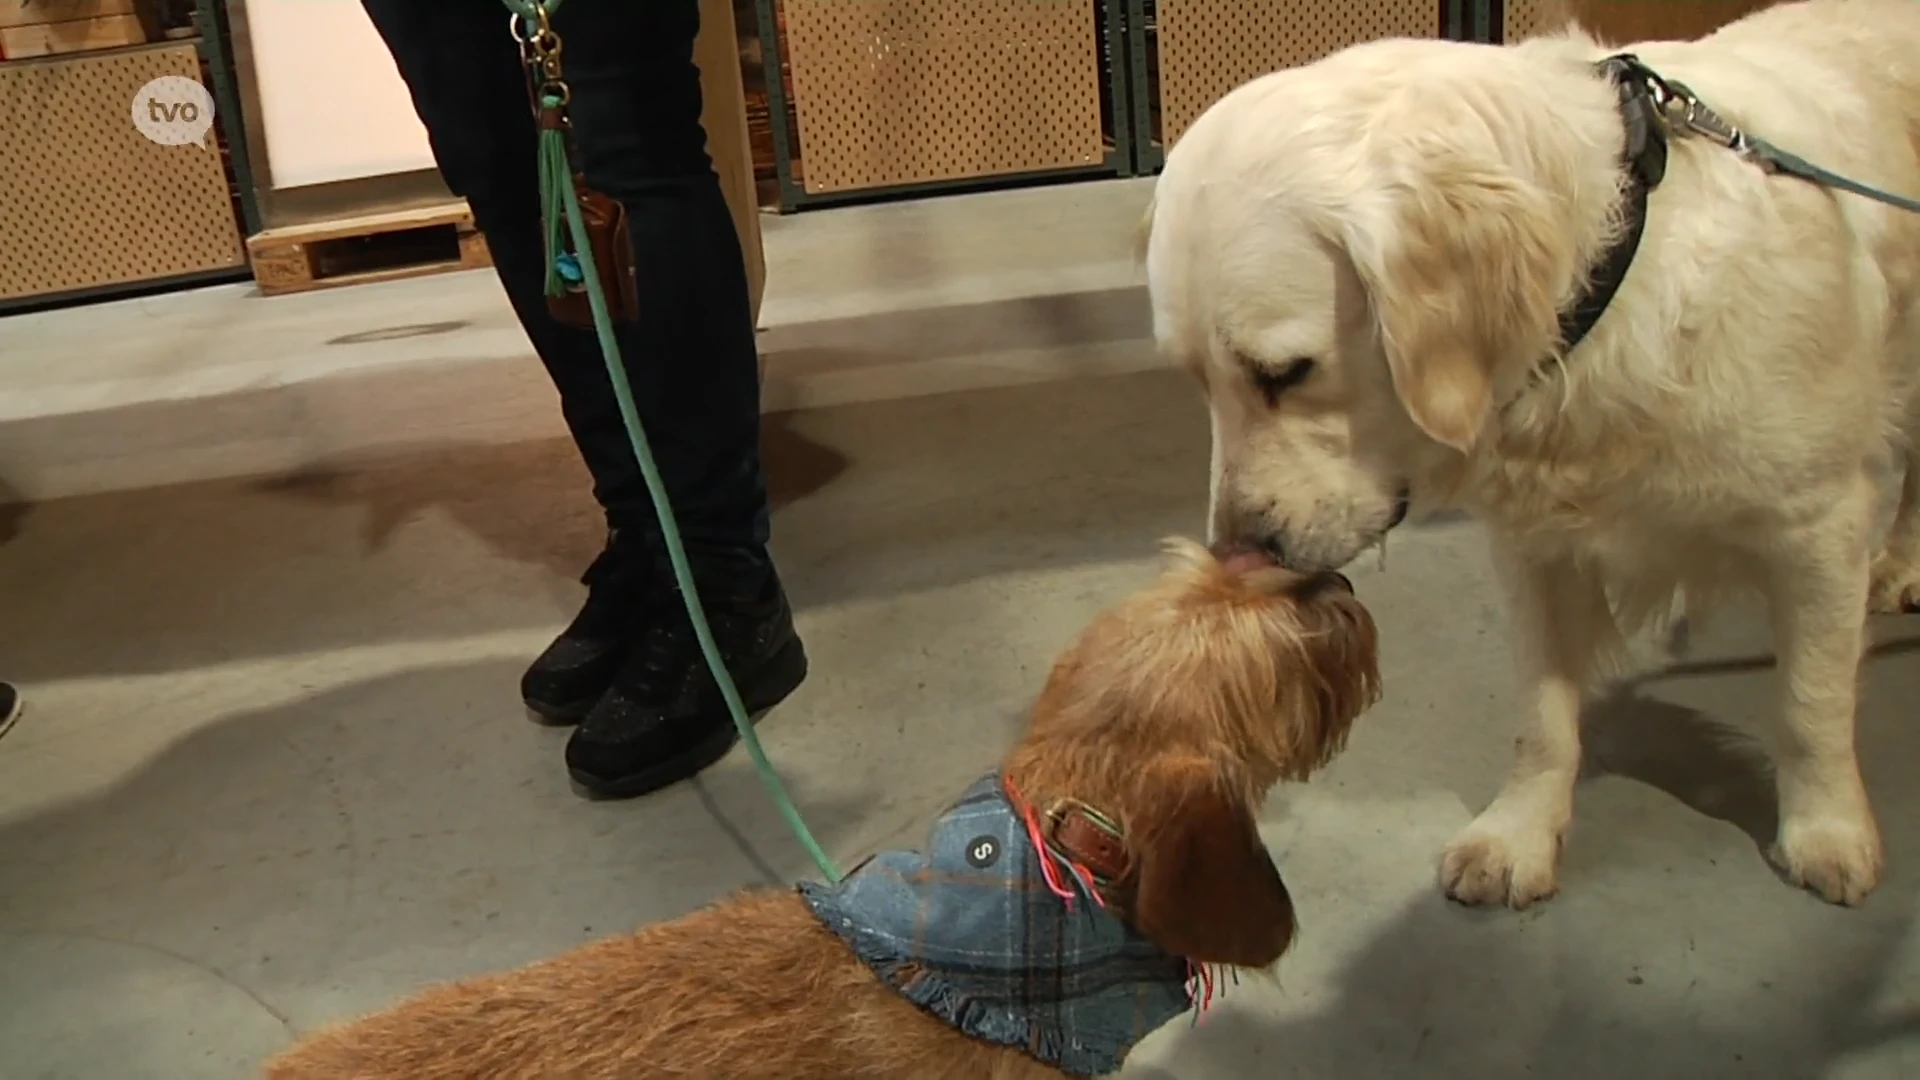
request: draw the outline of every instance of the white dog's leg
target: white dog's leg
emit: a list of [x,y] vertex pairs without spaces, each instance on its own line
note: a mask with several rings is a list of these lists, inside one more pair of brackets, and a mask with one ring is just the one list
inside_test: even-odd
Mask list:
[[1869,609],[1878,613],[1920,613],[1920,452],[1910,448],[1905,455],[1900,498],[1885,544],[1873,567]]
[[1865,640],[1865,606],[1869,585],[1868,547],[1875,496],[1872,481],[1864,476],[1819,523],[1790,537],[1771,554],[1769,598],[1773,628],[1783,681],[1785,735],[1777,771],[1781,824],[1774,856],[1790,879],[1834,903],[1857,904],[1876,887],[1884,862],[1882,843],[1859,770],[1855,747],[1858,671]]
[[1569,559],[1530,563],[1511,551],[1496,551],[1496,560],[1508,587],[1512,641],[1519,675],[1523,714],[1513,769],[1501,793],[1447,847],[1440,866],[1441,885],[1449,897],[1472,905],[1502,904],[1518,909],[1555,894],[1561,841],[1572,816],[1573,791],[1581,762],[1580,715],[1582,697],[1598,648],[1619,638],[1600,582]]

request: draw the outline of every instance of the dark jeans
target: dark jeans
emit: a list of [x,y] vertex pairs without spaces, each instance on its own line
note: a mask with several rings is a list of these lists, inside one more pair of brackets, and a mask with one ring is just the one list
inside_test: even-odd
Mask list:
[[[621,201],[628,211],[639,285],[641,319],[616,331],[636,403],[688,546],[697,563],[763,566],[770,523],[759,453],[759,381],[753,322],[740,242],[704,144],[699,76],[691,56],[698,23],[697,0],[570,0],[553,17],[571,97],[578,164],[592,187]],[[509,298],[560,394],[561,407],[612,527],[657,539],[658,526],[593,333],[556,323],[546,312],[542,287],[545,268],[537,192],[536,131],[506,6],[489,0],[362,0],[402,73],[448,186],[468,200]]]

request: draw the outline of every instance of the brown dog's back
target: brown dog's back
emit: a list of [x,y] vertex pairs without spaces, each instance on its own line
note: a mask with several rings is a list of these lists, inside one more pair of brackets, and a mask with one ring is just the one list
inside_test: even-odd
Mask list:
[[970,1040],[909,1003],[880,981],[807,909],[795,891],[750,892],[627,936],[596,942],[522,969],[434,988],[390,1010],[310,1037],[266,1065],[266,1080],[663,1080],[805,1080],[828,1077],[879,1080],[1039,1080],[1060,1074],[1015,1051]]

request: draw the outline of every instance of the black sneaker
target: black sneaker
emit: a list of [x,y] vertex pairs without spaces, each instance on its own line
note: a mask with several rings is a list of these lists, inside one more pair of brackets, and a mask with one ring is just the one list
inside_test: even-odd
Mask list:
[[534,660],[521,679],[521,694],[526,705],[538,720],[552,724],[578,724],[606,692],[644,630],[645,614],[660,592],[649,551],[616,529],[610,532],[606,546],[580,578],[590,591],[581,609],[561,634]]
[[[565,758],[572,780],[591,798],[632,798],[690,778],[726,754],[739,737],[720,691],[710,674],[677,590],[658,601],[648,628],[609,689],[581,723],[566,745]],[[791,609],[777,577],[769,572],[764,586],[751,598],[730,597],[721,591],[701,595],[716,644],[754,721],[786,698],[803,682],[808,670],[805,651],[793,625]]]

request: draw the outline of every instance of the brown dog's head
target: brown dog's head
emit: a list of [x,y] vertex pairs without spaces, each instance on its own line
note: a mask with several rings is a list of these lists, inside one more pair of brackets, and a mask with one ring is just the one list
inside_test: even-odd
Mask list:
[[1009,781],[1042,812],[1066,799],[1092,806],[1120,826],[1128,865],[1113,889],[1115,904],[1137,929],[1164,949],[1200,962],[1262,968],[1278,960],[1291,941],[1295,924],[1289,895],[1257,832],[1255,816],[1269,788],[1281,779],[1303,779],[1342,749],[1352,721],[1378,698],[1376,629],[1344,577],[1292,572],[1255,553],[1215,554],[1188,540],[1169,541],[1170,564],[1155,583],[1098,616],[1057,663],[1033,712],[1029,733],[1007,762]]

